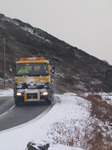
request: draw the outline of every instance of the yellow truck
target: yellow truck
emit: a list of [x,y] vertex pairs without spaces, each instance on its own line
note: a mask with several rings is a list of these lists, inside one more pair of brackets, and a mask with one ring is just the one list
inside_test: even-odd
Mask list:
[[54,72],[54,67],[51,67],[50,63],[49,65],[49,60],[46,60],[42,57],[29,57],[27,58],[20,58],[20,60],[16,61],[16,71],[14,89],[14,97],[15,105],[18,106],[22,103],[39,102],[43,101],[47,103],[48,104],[52,104],[52,103],[54,99],[53,85],[52,83],[51,74],[55,73]]

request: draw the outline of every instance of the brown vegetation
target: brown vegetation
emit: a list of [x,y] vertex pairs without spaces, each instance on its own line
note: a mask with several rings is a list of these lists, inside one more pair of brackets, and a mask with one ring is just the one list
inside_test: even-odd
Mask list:
[[[100,95],[96,94],[95,95],[93,94],[89,94],[88,96],[84,97],[86,99],[91,102],[92,106],[91,107],[91,116],[95,118],[96,119],[94,123],[91,124],[92,128],[93,128],[91,133],[92,139],[88,139],[87,143],[91,145],[91,150],[111,150],[112,148],[112,138],[111,134],[110,130],[111,132],[112,115],[112,106],[105,101],[102,101],[102,99]],[[102,126],[101,124],[102,122]]]

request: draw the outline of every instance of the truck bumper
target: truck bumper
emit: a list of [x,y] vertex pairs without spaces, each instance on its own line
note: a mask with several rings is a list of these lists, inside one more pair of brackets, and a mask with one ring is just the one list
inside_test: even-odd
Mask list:
[[15,103],[23,103],[34,102],[38,102],[45,101],[49,103],[50,102],[52,102],[53,96],[51,91],[45,90],[39,90],[35,89],[31,90],[27,89],[28,90],[19,90],[15,92],[15,96],[14,97]]

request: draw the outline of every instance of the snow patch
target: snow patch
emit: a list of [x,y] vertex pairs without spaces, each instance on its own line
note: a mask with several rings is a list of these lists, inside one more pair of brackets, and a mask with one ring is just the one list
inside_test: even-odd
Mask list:
[[[89,139],[91,140],[92,139],[94,134],[94,130],[99,126],[99,131],[100,129],[103,133],[104,138],[105,138],[107,134],[111,134],[111,127],[108,122],[103,122],[94,117],[90,116],[91,103],[88,101],[82,98],[77,96],[77,94],[73,93],[64,93],[66,94],[58,95],[60,94],[55,94],[56,103],[55,104],[51,109],[51,110],[46,112],[42,117],[38,117],[34,119],[34,120],[27,123],[11,129],[3,131],[0,132],[1,149],[6,150],[21,150],[21,149],[25,150],[27,146],[28,143],[31,142],[36,143],[36,145],[41,144],[45,145],[47,143],[51,144],[50,145],[49,150],[80,150],[91,149],[90,145],[87,145],[87,141],[85,141]],[[2,96],[6,95],[13,94],[13,90],[9,89],[4,91],[0,90],[2,92]],[[106,100],[108,96],[111,100],[112,93],[109,94],[105,93],[101,93],[102,97]],[[87,96],[90,93],[86,93]],[[108,131],[107,129],[108,126]],[[6,143],[7,140],[7,145]]]
[[13,89],[8,89],[2,90],[1,88],[0,93],[0,97],[2,97],[5,96],[3,97],[8,96],[13,96]]
[[[42,144],[49,143],[50,145],[50,150],[57,150],[55,149],[62,150],[74,150],[81,150],[81,145],[78,141],[81,137],[82,140],[83,134],[83,129],[86,125],[86,123],[90,116],[90,112],[89,112],[91,105],[91,103],[77,96],[76,94],[72,93],[66,93],[62,95],[55,95],[56,99],[60,99],[60,102],[56,103],[52,108],[46,115],[39,119],[38,118],[36,119],[32,122],[28,123],[23,126],[18,126],[18,128],[10,130],[7,130],[0,132],[1,149],[8,150],[21,150],[21,149],[25,150],[27,144],[31,141]],[[77,141],[77,146],[76,148],[74,144],[71,146],[69,145],[71,141],[69,141],[73,136],[75,141]],[[77,139],[79,134],[79,130],[80,131],[80,135],[79,139]],[[63,142],[61,144],[60,138]],[[78,136],[75,136],[74,137],[75,133]],[[58,140],[55,139],[58,138]],[[6,143],[7,140],[7,145]]]

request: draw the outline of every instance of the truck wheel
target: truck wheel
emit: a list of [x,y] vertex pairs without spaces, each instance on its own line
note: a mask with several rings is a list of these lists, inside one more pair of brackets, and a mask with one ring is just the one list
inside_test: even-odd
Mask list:
[[15,101],[15,105],[18,106],[20,106],[20,102],[19,101]]
[[51,100],[47,100],[47,104],[50,105],[52,104],[52,101]]

